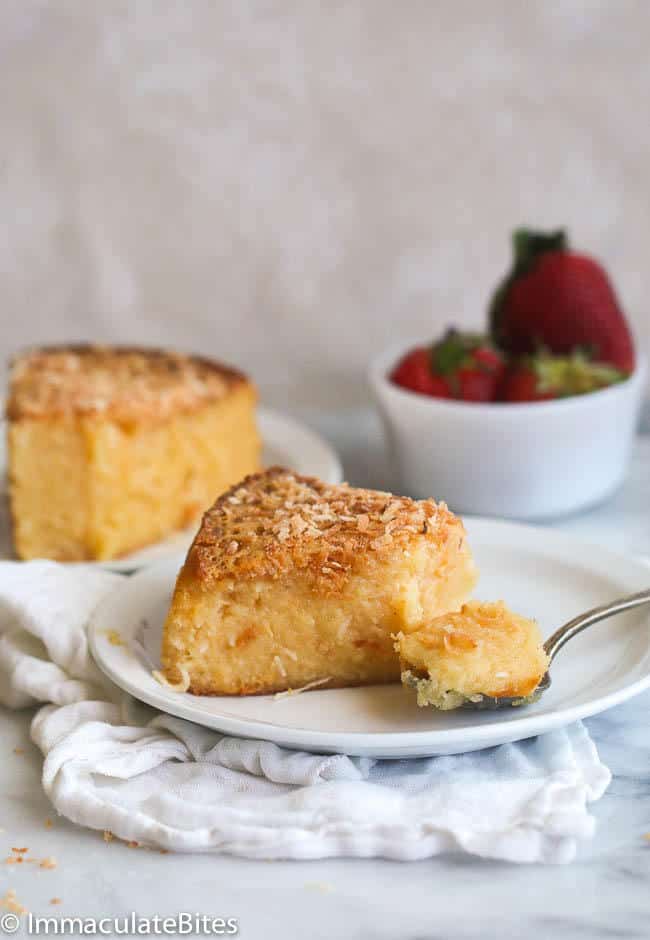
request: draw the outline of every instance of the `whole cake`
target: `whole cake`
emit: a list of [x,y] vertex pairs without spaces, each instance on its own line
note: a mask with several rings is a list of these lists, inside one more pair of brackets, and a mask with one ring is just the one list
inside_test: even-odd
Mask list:
[[199,517],[217,495],[241,477],[259,468],[260,441],[255,422],[256,390],[242,373],[199,357],[148,349],[89,346],[39,348],[17,357],[12,365],[7,406],[10,504],[16,553],[22,559],[39,557],[63,560],[111,559],[155,541]]
[[460,608],[475,584],[476,572],[462,522],[441,503],[419,501],[371,490],[332,485],[278,467],[248,477],[219,498],[205,516],[178,577],[163,636],[162,661],[165,680],[181,689],[207,695],[269,693],[312,685],[343,686],[400,680],[400,669],[391,634],[411,632],[439,614]]

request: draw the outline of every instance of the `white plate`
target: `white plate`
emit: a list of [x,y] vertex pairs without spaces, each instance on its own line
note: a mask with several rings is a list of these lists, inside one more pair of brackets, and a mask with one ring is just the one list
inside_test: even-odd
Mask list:
[[[257,411],[258,425],[263,441],[262,462],[264,466],[280,465],[289,467],[302,474],[317,476],[327,482],[338,483],[342,480],[342,466],[334,450],[315,432],[298,422],[273,410],[261,407]],[[94,563],[101,567],[119,571],[130,571],[186,552],[196,531],[196,524],[186,530],[176,533],[162,541],[116,560]],[[0,560],[14,559],[10,525],[6,499],[0,499]],[[3,481],[7,475],[3,472],[6,463],[4,433],[0,438],[0,476]]]
[[[494,713],[467,711],[441,713],[417,707],[413,694],[398,685],[311,691],[295,696],[207,697],[175,693],[162,687],[151,675],[151,664],[158,663],[161,629],[180,559],[159,564],[132,577],[97,610],[90,631],[91,648],[99,666],[118,686],[156,708],[230,734],[258,738],[305,750],[394,758],[464,752],[532,736],[610,707],[650,687],[650,632],[648,614],[636,611],[599,623],[567,644],[552,666],[552,688],[533,706]],[[515,610],[538,619],[545,637],[572,616],[598,604],[649,586],[650,569],[639,561],[581,543],[553,530],[475,518],[466,524],[481,572],[478,596],[485,599],[505,598]],[[131,644],[140,632],[151,663],[147,663]],[[111,645],[105,631],[118,628],[127,646]]]

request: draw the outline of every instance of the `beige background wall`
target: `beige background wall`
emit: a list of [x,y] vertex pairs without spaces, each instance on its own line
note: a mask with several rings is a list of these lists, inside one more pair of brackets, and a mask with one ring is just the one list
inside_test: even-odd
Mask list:
[[267,400],[285,406],[356,404],[366,395],[362,372],[370,356],[403,333],[428,335],[450,322],[480,325],[489,291],[509,260],[509,230],[520,222],[569,226],[577,244],[605,259],[641,340],[649,348],[650,251],[650,4],[645,0],[350,0],[346,2],[213,0],[105,2],[23,0],[0,5],[0,280],[3,354],[29,342],[75,338],[149,342],[202,350],[246,366],[256,375]]

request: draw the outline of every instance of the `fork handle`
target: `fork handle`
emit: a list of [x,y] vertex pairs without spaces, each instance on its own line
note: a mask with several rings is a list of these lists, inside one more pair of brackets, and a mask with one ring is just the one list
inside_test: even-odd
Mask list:
[[545,641],[544,648],[551,661],[562,647],[575,636],[593,624],[618,613],[650,603],[650,588],[637,593],[594,608],[574,618],[562,626]]

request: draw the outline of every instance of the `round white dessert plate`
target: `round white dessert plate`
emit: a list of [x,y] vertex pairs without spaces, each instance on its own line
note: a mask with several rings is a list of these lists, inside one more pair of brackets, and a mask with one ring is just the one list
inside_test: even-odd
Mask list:
[[[182,557],[175,557],[144,570],[128,579],[98,608],[90,628],[91,649],[100,668],[121,688],[152,707],[231,735],[262,739],[292,748],[318,752],[389,758],[459,753],[526,738],[603,711],[650,687],[650,612],[641,609],[599,623],[568,643],[552,665],[552,686],[535,705],[494,712],[459,711],[445,712],[418,708],[413,693],[398,684],[345,689],[313,690],[286,696],[208,697],[170,691],[153,678],[152,670],[158,666],[162,627]],[[574,540],[553,530],[483,519],[469,519],[466,525],[481,574],[477,596],[483,599],[505,598],[512,609],[539,620],[544,637],[574,615],[602,603],[649,586],[650,570],[643,562]]]
[[[263,440],[262,462],[264,466],[280,465],[288,467],[302,474],[317,476],[327,482],[338,483],[342,480],[342,467],[338,456],[329,444],[315,432],[299,422],[271,409],[260,407],[257,413],[259,429]],[[112,561],[89,563],[112,570],[130,572],[150,564],[170,558],[187,551],[197,529],[197,524],[143,549]],[[7,499],[0,499],[0,560],[14,559]],[[6,465],[5,438],[3,434],[0,438],[0,472]],[[1,479],[6,480],[6,474],[1,472]]]

